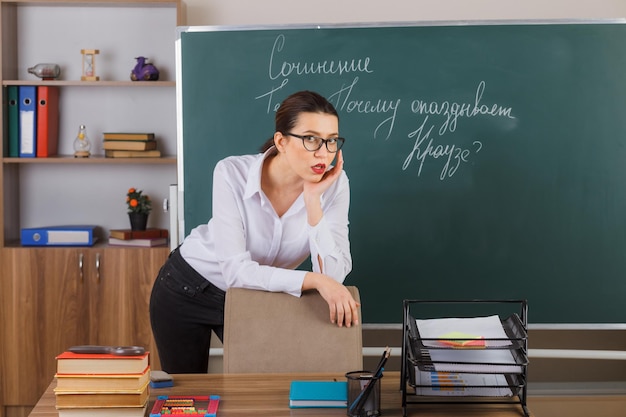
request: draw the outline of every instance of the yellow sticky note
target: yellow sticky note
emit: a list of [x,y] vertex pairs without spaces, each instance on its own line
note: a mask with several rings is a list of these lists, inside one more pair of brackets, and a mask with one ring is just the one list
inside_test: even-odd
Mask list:
[[440,336],[439,342],[445,345],[449,345],[455,347],[485,347],[485,342],[484,337],[478,335],[474,335],[456,331],[452,331],[454,332],[449,332]]

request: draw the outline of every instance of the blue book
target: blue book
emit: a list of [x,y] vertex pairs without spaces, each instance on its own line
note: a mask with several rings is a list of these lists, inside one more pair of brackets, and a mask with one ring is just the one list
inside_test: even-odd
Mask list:
[[91,225],[69,225],[65,226],[56,226],[33,228],[21,228],[21,244],[24,246],[92,246],[97,239],[94,235],[97,226]]
[[347,407],[347,382],[333,381],[291,381],[289,403],[290,408],[343,408]]
[[19,157],[36,157],[36,128],[37,124],[36,119],[36,86],[31,86],[21,85],[18,90],[19,100],[18,108],[19,112]]

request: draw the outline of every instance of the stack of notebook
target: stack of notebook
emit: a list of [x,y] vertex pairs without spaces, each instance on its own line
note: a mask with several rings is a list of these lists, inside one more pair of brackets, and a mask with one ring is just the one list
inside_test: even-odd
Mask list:
[[106,157],[117,158],[123,158],[156,157],[160,157],[161,153],[157,148],[157,142],[154,133],[134,133],[112,132],[105,132],[103,135],[103,147]]
[[118,246],[140,246],[149,247],[166,245],[168,242],[168,229],[150,228],[143,231],[127,229],[111,229],[109,235],[109,245]]

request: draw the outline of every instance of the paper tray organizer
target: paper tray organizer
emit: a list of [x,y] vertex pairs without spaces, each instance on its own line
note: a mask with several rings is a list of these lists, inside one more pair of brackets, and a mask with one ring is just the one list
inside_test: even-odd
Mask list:
[[[473,348],[456,348],[442,345],[438,346],[425,346],[424,341],[447,341],[451,342],[458,339],[447,338],[427,339],[420,337],[415,318],[409,315],[409,330],[408,334],[409,350],[409,362],[423,371],[436,371],[436,364],[445,364],[452,368],[456,365],[463,365],[474,366],[484,368],[479,370],[456,369],[452,371],[472,373],[514,373],[521,374],[524,366],[528,365],[528,359],[525,351],[526,333],[518,314],[513,314],[501,322],[508,339],[490,338],[484,340],[488,345],[475,350],[509,350],[515,363],[494,361],[490,362],[467,362],[460,360],[444,360],[436,361],[432,360],[430,350],[466,351]],[[501,346],[489,346],[488,341],[510,341],[511,345]],[[509,368],[515,368],[515,371],[501,371],[500,367]]]
[[[530,415],[526,405],[527,393],[527,367],[528,363],[527,348],[527,307],[526,300],[506,300],[438,301],[404,300],[402,370],[401,383],[403,408],[405,417],[407,404],[427,403],[432,404],[450,404],[489,403],[520,404],[526,417]],[[507,303],[519,304],[520,313],[513,313],[504,319],[499,318],[507,338],[484,339],[486,346],[478,348],[458,348],[446,343],[431,343],[435,342],[451,342],[459,340],[454,338],[421,338],[415,318],[410,311],[410,306],[418,303],[440,303],[444,304],[467,303]],[[424,381],[417,377],[420,372],[435,373],[458,373],[465,376],[480,375],[486,376],[485,380],[496,381],[492,384],[481,383],[480,385],[465,384],[463,388],[465,393],[458,395],[452,393],[436,396],[419,393],[424,392],[444,391],[449,388],[446,382],[438,383],[436,379]],[[470,350],[485,351],[504,353],[510,352],[506,362],[491,361],[487,362],[468,362],[454,359],[454,354]],[[448,360],[433,360],[436,351],[443,352]],[[495,346],[490,346],[489,342],[508,342],[507,346],[500,343]],[[414,393],[407,392],[407,386],[413,387]],[[437,371],[440,366],[445,366],[446,371]],[[485,391],[498,393],[496,394],[484,394]]]

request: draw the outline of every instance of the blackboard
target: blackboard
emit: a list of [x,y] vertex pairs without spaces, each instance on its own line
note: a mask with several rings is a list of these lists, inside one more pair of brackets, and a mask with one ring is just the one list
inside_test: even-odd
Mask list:
[[227,155],[254,153],[272,133],[275,107],[290,93],[304,89],[316,90],[334,103],[340,115],[340,133],[347,138],[344,149],[345,167],[351,183],[350,234],[354,267],[346,282],[360,288],[364,323],[401,323],[403,299],[528,299],[530,323],[626,323],[626,129],[626,24],[614,22],[517,22],[314,26],[236,27],[185,27],[178,30],[179,124],[182,143],[182,181],[185,233],[211,217],[212,171],[216,162]]

